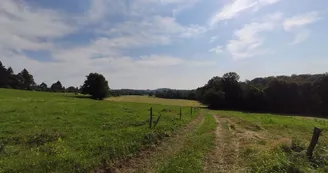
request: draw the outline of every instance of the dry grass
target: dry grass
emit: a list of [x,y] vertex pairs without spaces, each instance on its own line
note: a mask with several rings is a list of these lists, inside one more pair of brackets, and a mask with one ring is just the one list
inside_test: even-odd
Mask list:
[[191,100],[173,99],[166,99],[153,97],[145,96],[130,96],[130,95],[128,96],[113,97],[106,99],[106,100],[118,102],[126,102],[143,103],[147,103],[164,105],[168,105],[183,106],[202,106],[199,102]]
[[[308,172],[328,172],[328,149],[327,142],[328,136],[326,132],[328,125],[328,121],[324,119],[301,117],[280,116],[271,114],[246,113],[234,111],[212,111],[212,113],[218,117],[221,122],[221,131],[219,135],[222,143],[227,143],[233,140],[237,140],[239,145],[237,146],[238,152],[237,162],[234,165],[237,171],[230,170],[229,172],[297,172],[303,173]],[[310,160],[305,155],[307,147],[312,135],[313,126],[325,129],[319,140],[319,142],[315,149],[314,158]],[[223,156],[222,158],[226,159],[231,156],[224,156],[224,152],[229,150],[225,149],[222,151],[218,152],[217,156]],[[228,172],[223,169],[216,169],[212,167],[209,172]],[[235,135],[225,136],[223,133],[231,131]],[[230,164],[224,163],[223,165],[226,166]],[[223,146],[219,142],[218,146]],[[222,164],[218,164],[222,168]]]
[[214,150],[211,151],[208,155],[206,159],[204,170],[204,172],[214,173],[227,172],[233,173],[234,172],[239,172],[236,164],[238,159],[238,146],[239,148],[238,140],[236,134],[235,127],[231,128],[232,124],[230,124],[230,120],[229,119],[220,117],[216,115],[212,115],[215,119],[217,127],[216,128],[215,135],[216,137],[215,142],[216,146]]

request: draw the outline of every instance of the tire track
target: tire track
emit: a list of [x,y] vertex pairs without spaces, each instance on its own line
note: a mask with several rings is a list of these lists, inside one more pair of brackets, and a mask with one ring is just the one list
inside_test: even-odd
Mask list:
[[186,143],[188,136],[193,132],[199,127],[201,126],[204,121],[204,112],[201,112],[197,117],[180,131],[176,135],[165,140],[157,147],[153,148],[147,149],[139,153],[137,156],[127,160],[123,163],[114,164],[114,168],[107,172],[116,173],[124,173],[147,172],[156,172],[156,170],[165,159],[173,157],[176,153],[180,151]]
[[204,172],[212,173],[229,172],[238,172],[237,169],[236,163],[238,162],[238,150],[239,146],[238,141],[235,130],[231,127],[229,119],[224,118],[220,118],[216,115],[212,115],[216,119],[217,128],[215,132],[216,137],[215,142],[216,148],[207,156],[204,168]]

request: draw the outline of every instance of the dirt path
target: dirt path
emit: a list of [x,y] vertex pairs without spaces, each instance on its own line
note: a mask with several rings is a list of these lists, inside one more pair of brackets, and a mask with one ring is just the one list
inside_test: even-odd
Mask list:
[[229,119],[225,118],[221,118],[217,115],[213,115],[213,116],[216,120],[217,128],[215,132],[216,138],[215,143],[216,147],[215,148],[207,157],[205,163],[204,172],[214,173],[225,172],[223,173],[230,172],[238,172],[237,169],[236,165],[238,158],[238,150],[239,146],[237,137],[236,136],[235,126],[232,125]]
[[249,127],[242,125],[244,124],[237,123],[234,119],[223,117],[219,115],[213,115],[216,121],[217,127],[216,132],[215,130],[216,138],[215,143],[216,147],[213,151],[209,153],[205,161],[204,172],[208,173],[218,173],[222,172],[227,173],[247,172],[242,165],[242,159],[248,159],[239,157],[239,150],[248,145],[253,144],[261,140],[265,140],[265,133],[263,132],[252,131]]
[[155,148],[148,149],[143,151],[137,156],[130,159],[125,162],[114,165],[114,169],[109,172],[120,173],[125,173],[144,172],[151,173],[156,171],[160,163],[165,160],[174,156],[178,152],[179,152],[186,143],[188,137],[196,128],[201,126],[204,121],[204,114],[200,112],[200,115],[187,125],[184,129],[179,132],[174,136],[169,138],[161,143],[160,145]]

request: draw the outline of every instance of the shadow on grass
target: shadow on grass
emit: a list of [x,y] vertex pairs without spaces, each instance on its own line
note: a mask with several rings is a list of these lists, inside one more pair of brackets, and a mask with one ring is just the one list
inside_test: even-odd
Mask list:
[[65,97],[75,98],[84,99],[93,99],[91,96],[87,95],[65,95]]
[[229,111],[238,111],[247,114],[257,113],[260,114],[273,114],[279,116],[287,116],[302,117],[306,117],[319,118],[328,119],[328,115],[321,113],[323,114],[316,113],[298,112],[294,113],[292,112],[276,111],[272,111],[266,110],[268,111],[260,110],[250,110],[242,109],[224,108],[218,108],[204,107],[206,110],[206,108],[210,110],[214,110]]

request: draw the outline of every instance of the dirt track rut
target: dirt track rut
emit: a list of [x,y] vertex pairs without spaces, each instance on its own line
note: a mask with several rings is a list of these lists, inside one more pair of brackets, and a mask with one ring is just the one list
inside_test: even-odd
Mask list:
[[208,156],[205,161],[205,163],[204,172],[208,173],[233,172],[238,172],[237,169],[236,165],[238,158],[238,140],[236,137],[236,132],[234,128],[235,128],[231,123],[229,119],[225,118],[221,118],[217,115],[213,115],[216,121],[217,127],[215,133],[216,137],[215,142],[215,148],[212,152],[208,154]]
[[161,161],[174,156],[178,152],[180,151],[185,144],[187,138],[189,134],[190,134],[204,123],[204,113],[200,113],[197,117],[179,132],[176,135],[165,140],[158,146],[154,148],[148,149],[143,151],[137,156],[130,159],[125,162],[114,165],[114,169],[113,169],[108,172],[121,173],[126,173],[145,172],[150,173],[154,172],[155,173],[159,165],[158,164],[162,163]]

